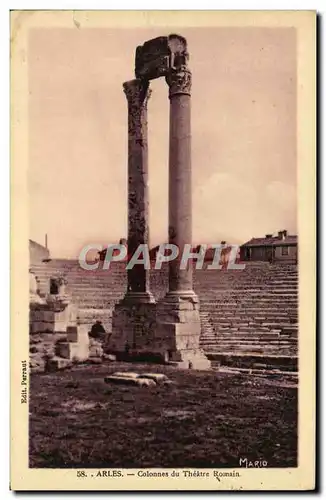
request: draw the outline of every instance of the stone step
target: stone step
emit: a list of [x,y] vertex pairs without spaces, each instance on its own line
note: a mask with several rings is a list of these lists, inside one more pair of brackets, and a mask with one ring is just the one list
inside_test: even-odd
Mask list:
[[201,341],[210,341],[217,342],[227,340],[225,341],[231,340],[235,342],[244,340],[245,341],[257,341],[268,342],[274,340],[281,339],[280,335],[278,333],[272,334],[274,333],[267,333],[263,334],[255,333],[248,335],[249,334],[244,334],[240,332],[234,332],[237,334],[232,333],[218,334],[215,335],[204,332],[201,336]]
[[215,349],[219,351],[228,351],[229,349],[239,351],[246,350],[244,351],[253,350],[263,351],[270,350],[275,350],[276,347],[278,350],[282,348],[286,348],[292,350],[296,350],[296,345],[291,344],[285,341],[281,341],[257,342],[251,341],[247,339],[246,341],[244,340],[235,342],[230,340],[223,342],[219,341],[212,343],[206,343],[201,341],[199,344],[207,349],[210,346]]
[[[246,296],[254,298],[277,298],[278,300],[284,296],[286,298],[292,298],[296,299],[298,295],[298,291],[296,289],[290,290],[278,290],[268,291],[264,290],[260,291],[253,291],[246,289],[238,290],[238,291],[227,289],[216,289],[212,288],[210,289],[206,288],[201,290],[194,288],[197,294],[206,297],[206,300],[218,300],[222,297],[229,299],[234,299],[238,300]],[[80,292],[91,290],[110,291],[111,287],[118,287],[118,290],[125,291],[128,283],[114,282],[90,282],[78,283],[69,281],[67,289],[77,290]],[[48,284],[47,280],[40,280],[44,284]],[[157,287],[151,287],[151,291],[154,292]],[[164,290],[168,290],[165,286]]]
[[[199,294],[200,303],[207,307],[211,307],[219,309],[224,308],[228,308],[230,309],[236,307],[248,310],[248,309],[252,309],[257,311],[261,310],[261,304],[257,304],[257,302],[252,303],[243,301],[228,300],[216,299],[216,297],[210,298],[204,294],[202,297]],[[279,305],[283,305],[283,301],[277,300],[276,299],[264,302],[264,309],[274,310],[279,309]],[[297,301],[292,301],[295,307],[297,305]]]
[[[200,341],[202,343],[212,343],[215,345],[224,345],[226,344],[235,346],[240,345],[248,344],[267,345],[283,345],[296,346],[297,344],[296,339],[291,339],[279,337],[269,338],[265,338],[261,336],[257,336],[237,337],[235,338],[230,335],[226,337],[221,338],[221,337],[210,338],[202,334]],[[268,336],[268,334],[265,335]]]
[[250,328],[259,327],[266,327],[265,323],[271,324],[271,328],[282,329],[284,328],[289,329],[297,329],[297,323],[293,320],[282,318],[276,321],[275,317],[276,316],[262,319],[255,319],[251,318],[239,320],[228,319],[212,315],[208,322],[213,324],[217,327],[232,327],[243,328],[252,327]]
[[298,372],[292,371],[294,372],[285,371],[275,367],[275,366],[258,363],[254,363],[252,368],[244,368],[228,366],[222,366],[217,363],[213,361],[212,364],[212,369],[216,369],[218,371],[223,373],[238,374],[238,373],[260,377],[280,380],[282,383],[298,385]]
[[[227,355],[228,357],[237,356],[251,356],[255,355],[268,356],[273,356],[277,357],[282,356],[282,357],[287,356],[285,357],[297,356],[297,351],[292,349],[278,348],[267,350],[269,349],[253,349],[250,345],[247,350],[243,350],[237,351],[230,349],[224,349],[219,350],[214,347],[215,356],[222,355]],[[209,352],[212,350],[204,347],[203,346],[203,350],[206,356],[209,358]]]
[[240,315],[250,313],[258,317],[269,313],[271,314],[278,312],[281,314],[298,315],[298,301],[294,301],[293,303],[275,301],[271,300],[263,303],[249,302],[234,302],[216,299],[213,301],[208,301],[203,297],[199,295],[200,309],[207,312],[216,312],[218,314],[234,314],[234,310]]
[[[279,278],[273,275],[268,275],[254,276],[247,273],[242,275],[229,275],[213,273],[199,274],[195,271],[194,278],[194,285],[200,287],[209,283],[214,286],[215,284],[228,285],[234,283],[236,287],[257,285],[258,286],[269,286],[296,285],[299,281],[298,276],[288,276],[283,278]],[[32,271],[37,275],[47,277],[62,274],[69,276],[71,280],[104,280],[109,279],[111,280],[126,279],[128,273],[124,271],[117,272],[111,269],[107,270],[88,271],[80,269],[72,270],[73,269],[39,268],[32,267]],[[168,282],[168,274],[156,274],[152,271],[150,274],[150,281],[154,283]]]
[[297,372],[298,368],[298,360],[297,356],[287,356],[269,355],[253,353],[249,354],[243,353],[239,354],[231,353],[220,353],[210,352],[206,354],[209,359],[223,366],[229,366],[247,368],[252,368],[254,364],[258,363],[267,365],[270,368],[278,368],[284,371],[293,371]]
[[274,286],[273,287],[264,285],[265,286],[260,287],[245,285],[247,286],[236,287],[238,288],[227,286],[229,287],[221,288],[220,286],[212,287],[208,290],[207,282],[203,288],[203,289],[208,291],[208,293],[212,293],[213,290],[215,294],[216,293],[223,293],[223,294],[227,293],[231,294],[236,295],[247,293],[249,293],[257,295],[261,294],[278,295],[296,294],[298,291],[297,287],[295,286],[278,287]]
[[[194,278],[194,281],[199,280],[203,278],[206,280],[225,281],[238,281],[259,282],[263,281],[267,283],[272,282],[282,283],[282,282],[294,280],[298,280],[299,276],[297,273],[293,273],[281,274],[274,272],[276,271],[271,272],[253,273],[246,270],[237,273],[218,271],[220,270],[195,270],[193,274]],[[159,271],[152,269],[150,272],[150,276],[166,276],[168,272],[160,274],[155,274]]]
[[258,328],[254,328],[250,331],[243,331],[242,329],[236,330],[231,330],[227,328],[222,330],[214,327],[213,331],[209,333],[203,330],[203,335],[210,335],[217,338],[226,338],[231,336],[235,338],[243,337],[248,338],[253,338],[253,336],[258,336],[266,339],[268,335],[271,338],[277,338],[282,337],[282,339],[287,338],[296,338],[293,334],[295,332],[289,332],[284,333],[284,331],[276,329],[266,330],[263,331]]
[[236,349],[240,348],[242,346],[247,346],[247,345],[260,347],[265,346],[273,347],[278,346],[283,346],[291,348],[296,348],[299,344],[296,342],[291,342],[286,339],[285,340],[275,339],[263,340],[265,339],[251,339],[250,337],[245,339],[234,339],[230,336],[229,339],[213,339],[209,342],[202,338],[200,339],[200,343],[204,345],[208,345],[209,343],[219,348],[220,351],[220,347],[223,346],[224,350],[226,345]]
[[103,316],[111,317],[113,308],[99,309],[94,309],[88,308],[90,309],[85,309],[79,308],[78,311],[78,316],[81,317],[88,318],[99,316],[99,315],[105,317]]
[[201,306],[201,312],[207,314],[211,317],[216,321],[227,322],[232,321],[245,322],[243,323],[254,322],[260,322],[277,321],[286,323],[290,321],[290,318],[295,318],[294,314],[290,314],[285,311],[274,311],[270,312],[266,311],[261,311],[261,314],[254,314],[249,311],[248,312],[236,310],[227,312],[222,310],[213,310],[209,311],[205,308]]
[[81,294],[75,292],[71,294],[68,294],[75,300],[81,301],[85,301],[94,299],[101,300],[116,300],[116,299],[124,296],[124,293],[118,294],[120,293],[102,293],[104,294],[98,293],[93,293],[95,292],[89,293],[85,292]]
[[224,323],[220,322],[218,323],[213,323],[217,332],[221,332],[221,333],[226,331],[231,332],[237,332],[239,331],[245,334],[247,333],[254,332],[258,332],[262,333],[267,332],[271,332],[271,331],[279,333],[281,329],[277,327],[274,328],[258,324],[246,326],[240,325],[236,325],[236,324],[233,326],[228,323]]
[[284,294],[280,295],[272,294],[265,294],[257,295],[253,294],[249,294],[241,297],[238,297],[237,300],[241,300],[242,303],[254,302],[255,303],[268,303],[273,300],[273,304],[279,303],[281,304],[286,301],[286,302],[291,303],[296,303],[298,298],[296,294]]

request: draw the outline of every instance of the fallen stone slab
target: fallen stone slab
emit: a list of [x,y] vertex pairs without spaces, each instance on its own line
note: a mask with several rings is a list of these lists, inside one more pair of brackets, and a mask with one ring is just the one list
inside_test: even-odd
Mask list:
[[137,385],[144,386],[156,386],[156,382],[153,379],[143,378],[140,377],[136,379],[137,383]]
[[153,380],[158,384],[164,384],[171,383],[171,382],[165,374],[157,373],[144,373],[139,375],[139,378],[143,378]]
[[104,378],[105,383],[123,384],[137,386],[156,386],[156,382],[155,381],[151,379],[139,378],[128,377],[112,375]]
[[122,377],[137,379],[143,378],[146,379],[153,380],[158,384],[163,383],[167,383],[171,382],[165,374],[159,373],[141,373],[141,374],[134,372],[116,372],[112,375]]
[[134,372],[117,372],[113,373],[113,376],[119,377],[132,378],[132,379],[139,378],[140,375],[138,373]]

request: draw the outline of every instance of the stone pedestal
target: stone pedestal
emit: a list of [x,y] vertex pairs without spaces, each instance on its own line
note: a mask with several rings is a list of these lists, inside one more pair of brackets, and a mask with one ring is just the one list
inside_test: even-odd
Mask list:
[[[148,168],[147,119],[147,104],[150,94],[148,81],[136,79],[124,83],[123,87],[128,101],[128,251],[129,259],[134,255],[140,245],[149,244]],[[128,277],[128,285],[125,297],[115,307],[112,317],[112,334],[108,343],[107,351],[118,354],[125,353],[140,352],[150,344],[150,336],[155,329],[153,325],[155,318],[155,301],[149,289],[149,271],[144,264],[137,264],[127,269]]]
[[191,294],[186,295],[179,295],[168,294],[157,306],[156,330],[154,343],[155,348],[163,352],[165,360],[177,365],[182,368],[205,369],[209,369],[211,365],[204,353],[199,346],[201,331],[201,325],[199,311],[199,303],[198,298],[195,293]]
[[109,341],[109,352],[119,355],[120,354],[130,356],[137,355],[141,353],[153,353],[153,344],[155,329],[156,303],[129,303],[121,301],[115,308],[112,319],[112,334]]

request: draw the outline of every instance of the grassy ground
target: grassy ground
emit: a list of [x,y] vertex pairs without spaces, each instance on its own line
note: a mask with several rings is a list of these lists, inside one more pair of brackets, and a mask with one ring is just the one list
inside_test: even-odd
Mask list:
[[[240,457],[252,460],[266,460],[269,467],[296,467],[297,425],[297,392],[295,388],[275,386],[269,381],[250,376],[211,372],[182,371],[168,367],[115,363],[106,366],[94,365],[76,367],[72,370],[51,374],[31,375],[30,402],[30,466],[55,468],[72,467],[137,467],[238,467]],[[119,386],[104,384],[104,376],[117,370],[165,372],[174,383],[167,386],[147,387]]]

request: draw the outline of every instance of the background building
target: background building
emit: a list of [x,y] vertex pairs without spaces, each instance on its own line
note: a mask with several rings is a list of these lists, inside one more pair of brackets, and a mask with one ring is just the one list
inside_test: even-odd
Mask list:
[[277,261],[296,262],[297,260],[298,248],[297,235],[288,235],[286,229],[278,232],[277,236],[273,236],[272,234],[266,234],[266,236],[261,238],[253,238],[240,247],[241,260],[252,261],[269,261],[273,262]]

